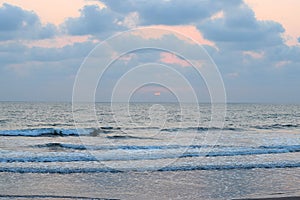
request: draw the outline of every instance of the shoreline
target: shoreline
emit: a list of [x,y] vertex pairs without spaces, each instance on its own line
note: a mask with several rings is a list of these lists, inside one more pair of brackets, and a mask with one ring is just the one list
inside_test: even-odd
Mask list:
[[300,200],[300,196],[288,196],[286,197],[265,197],[249,198],[233,199],[234,200]]

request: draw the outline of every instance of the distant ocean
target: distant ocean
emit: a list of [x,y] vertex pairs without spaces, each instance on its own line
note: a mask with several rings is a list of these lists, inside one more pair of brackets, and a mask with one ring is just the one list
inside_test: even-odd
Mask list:
[[[300,105],[242,104],[228,104],[223,128],[211,126],[211,106],[207,104],[194,105],[186,103],[181,109],[178,104],[166,103],[160,105],[148,103],[119,104],[117,115],[112,111],[110,103],[96,103],[95,108],[99,127],[92,126],[89,118],[83,119],[76,130],[73,119],[71,103],[44,103],[0,102],[0,197],[11,198],[96,198],[134,199],[138,198],[157,199],[227,199],[254,196],[284,196],[299,194],[300,188]],[[85,106],[73,112],[82,112],[84,117]],[[123,123],[116,123],[120,118]],[[182,108],[186,114],[182,115]]]

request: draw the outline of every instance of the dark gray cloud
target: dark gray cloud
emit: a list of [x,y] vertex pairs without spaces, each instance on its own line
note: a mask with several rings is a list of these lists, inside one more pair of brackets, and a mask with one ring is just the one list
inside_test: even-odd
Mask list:
[[[216,43],[219,48],[226,49],[231,49],[250,50],[279,45],[284,43],[281,34],[285,31],[281,24],[273,21],[261,21],[257,20],[253,11],[243,0],[233,0],[229,1],[219,0],[201,0],[191,0],[187,2],[181,0],[155,1],[142,0],[138,1],[130,0],[114,0],[116,1],[103,0],[109,9],[122,15],[125,16],[133,12],[138,13],[139,19],[139,25],[188,25],[186,24],[196,25],[198,29],[202,32],[205,38]],[[220,18],[213,18],[214,14],[222,12],[224,15]]]
[[[90,51],[94,48],[96,44],[90,41],[86,41],[88,42],[76,43],[69,45],[65,46],[61,48],[53,48],[33,47],[29,47],[19,43],[20,42],[11,42],[4,44],[0,44],[0,69],[8,65],[15,64],[19,64],[29,62],[58,62],[66,60],[79,59],[81,63],[85,56],[87,56]],[[79,67],[80,63],[77,63]]]
[[190,0],[188,3],[184,1],[180,0],[160,1],[156,0],[152,1],[142,0],[137,1],[131,0],[119,0],[111,1],[105,0],[100,2],[105,3],[106,7],[101,9],[96,5],[87,5],[80,11],[81,13],[80,17],[71,18],[67,19],[63,26],[69,34],[75,35],[96,34],[101,34],[104,32],[109,32],[123,30],[127,27],[125,22],[127,16],[131,13],[138,13],[138,20],[136,23],[139,25],[179,25],[196,24],[210,17],[225,7],[240,4],[242,0],[234,0],[224,3],[224,1],[216,0]]
[[180,0],[176,0],[164,1],[156,0],[152,1],[144,0],[134,1],[136,0],[117,0],[113,1],[105,0],[101,2],[103,2],[110,8],[115,11],[121,13],[125,15],[131,12],[138,12],[140,19],[141,25],[150,25],[157,24],[172,25],[176,25],[191,24],[209,17],[214,13],[219,10],[223,3],[214,0],[210,1],[206,0],[189,0],[188,2]]
[[299,58],[300,53],[300,49],[299,46],[288,46],[284,44],[280,45],[266,49],[265,53],[267,57],[270,61],[277,62],[283,61],[300,62],[300,56]]
[[121,15],[114,12],[108,8],[101,8],[100,9],[98,5],[86,5],[88,6],[84,6],[82,10],[80,11],[81,13],[80,17],[74,18],[68,18],[63,25],[67,32],[68,33],[72,35],[80,35],[93,34],[95,35],[106,32],[110,32],[118,30],[122,28],[122,26],[117,23],[121,21],[122,18]]
[[4,3],[0,9],[0,40],[24,39],[41,39],[53,37],[57,31],[55,25],[51,24],[42,25],[38,16],[34,12],[26,11],[19,7]]
[[273,21],[260,21],[256,19],[253,11],[244,3],[243,4],[228,6],[222,9],[224,17],[213,19],[207,20],[197,26],[204,35],[204,37],[212,41],[216,42],[218,46],[222,47],[225,49],[236,49],[247,50],[264,48],[270,46],[282,45],[283,41],[281,34],[285,31],[281,24]]
[[[78,35],[92,34],[96,35],[105,32],[111,32],[124,29],[121,24],[129,14],[135,12],[138,16],[137,24],[140,25],[196,25],[198,29],[202,32],[205,38],[217,43],[219,48],[230,49],[255,49],[264,46],[270,46],[283,43],[281,36],[284,30],[280,24],[273,21],[258,21],[253,12],[242,0],[233,0],[229,1],[217,0],[191,0],[187,2],[180,0],[176,0],[160,1],[156,0],[152,1],[142,0],[137,1],[133,0],[116,0],[114,1],[104,0],[100,2],[104,2],[107,7],[105,9],[101,9],[96,5],[85,6],[81,11],[81,16],[76,18],[70,18],[65,22],[65,26],[68,33]],[[224,15],[222,18],[212,18],[213,15],[222,11]]]
[[49,48],[35,47],[29,48],[27,49],[28,53],[27,59],[31,60],[40,61],[47,61],[45,62],[52,61],[58,61],[76,58],[80,58],[82,59],[86,56],[87,56],[90,51],[94,48],[96,44],[89,41],[85,42],[79,43],[73,43],[75,44],[65,46],[61,48]]

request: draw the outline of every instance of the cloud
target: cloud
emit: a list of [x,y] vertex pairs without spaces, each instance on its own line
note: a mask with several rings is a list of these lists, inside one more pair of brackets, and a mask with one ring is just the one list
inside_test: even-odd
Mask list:
[[86,42],[79,43],[75,43],[71,45],[67,45],[61,48],[50,48],[36,47],[28,48],[28,54],[27,58],[30,60],[39,61],[58,61],[70,59],[79,58],[83,59],[86,55],[87,56],[90,51],[94,48],[96,44],[95,44],[90,41],[86,41]]
[[279,45],[284,43],[281,35],[284,31],[282,25],[274,21],[260,21],[256,19],[253,11],[244,1],[240,0],[224,1],[220,0],[204,1],[192,0],[187,3],[187,2],[179,0],[153,1],[149,1],[143,0],[139,1],[129,0],[119,0],[113,1],[103,0],[107,8],[124,16],[130,16],[134,15],[136,19],[134,22],[141,26],[148,25],[192,25],[197,26],[198,30],[202,33],[205,38],[213,43],[218,42],[217,46],[224,50],[236,49],[237,50],[256,50],[266,47]]
[[231,77],[229,78],[234,78],[239,77],[239,73],[237,72],[234,72],[226,74],[226,76]]
[[183,67],[187,67],[191,66],[191,64],[184,60],[180,58],[174,54],[166,52],[163,52],[159,55],[161,55],[160,61],[167,64],[176,64]]
[[[11,89],[7,90],[6,87],[0,87],[0,96],[5,96],[14,91],[15,97],[21,99],[26,97],[17,97],[28,87],[34,87],[29,91],[33,94],[36,88],[40,87],[40,93],[50,98],[66,93],[71,94],[72,79],[68,78],[75,75],[77,70],[84,58],[96,44],[91,40],[99,38],[103,39],[119,31],[140,26],[153,25],[157,27],[172,27],[178,31],[185,30],[185,34],[197,32],[199,41],[208,41],[203,45],[222,73],[229,95],[229,101],[258,101],[267,91],[268,97],[263,97],[272,101],[275,95],[285,94],[286,88],[299,89],[300,59],[300,45],[287,46],[282,36],[284,29],[281,24],[274,21],[263,21],[256,19],[255,14],[251,8],[241,0],[232,0],[228,1],[220,0],[192,0],[188,1],[176,0],[151,1],[141,0],[116,0],[112,1],[104,0],[106,6],[87,5],[80,10],[80,16],[69,18],[58,28],[51,24],[42,24],[38,16],[33,12],[8,4],[3,4],[0,8],[0,76],[1,85],[11,85]],[[108,70],[102,86],[106,89],[111,89],[113,85],[125,71],[140,64],[154,61],[171,66],[187,77],[197,89],[202,91],[201,85],[204,85],[191,67],[181,67],[187,65],[180,57],[169,53],[149,49],[133,52],[129,55],[122,57]],[[149,31],[140,37],[132,37],[120,42],[119,51],[138,44],[152,47],[159,40],[168,48],[179,47],[188,51],[191,60],[199,58],[199,52],[192,45],[186,50],[186,41],[173,40],[175,36],[162,33],[157,35]],[[45,40],[43,45],[38,43],[45,38],[62,38],[61,32],[67,33],[66,37],[87,38],[80,41],[67,42],[62,45],[47,46],[47,43],[52,43],[52,39]],[[300,99],[299,95],[289,90],[289,95],[295,99]],[[60,84],[65,84],[69,87],[61,89]],[[62,93],[56,93],[55,88],[60,88]],[[144,78],[150,74],[142,74],[140,78]]]
[[58,48],[54,47],[53,48],[39,47],[29,47],[16,41],[12,42],[0,43],[0,68],[8,64],[19,63],[31,61],[47,62],[56,61],[60,61],[70,59],[85,59],[83,58],[88,55],[88,53],[97,45],[91,41],[87,41],[79,43],[75,43]]
[[117,24],[120,23],[123,18],[119,15],[117,13],[113,12],[108,8],[101,8],[100,9],[98,5],[86,5],[88,6],[84,6],[82,10],[80,11],[81,13],[80,17],[70,18],[68,18],[65,22],[63,26],[68,34],[75,35],[99,34],[101,33],[115,31],[119,30],[123,27]]
[[260,59],[264,57],[264,52],[260,52],[250,51],[243,51],[243,54],[246,55],[250,56],[251,57],[256,59]]
[[284,29],[281,24],[273,21],[260,21],[256,19],[254,13],[249,6],[244,3],[224,7],[223,12],[224,14],[222,18],[212,18],[202,23],[199,23],[197,27],[203,33],[204,37],[217,43],[219,47],[226,49],[253,50],[282,44],[283,42],[281,35],[284,31]]
[[107,32],[111,33],[129,28],[133,28],[137,26],[158,25],[190,25],[197,26],[198,30],[204,35],[204,37],[213,43],[218,42],[220,47],[247,50],[251,50],[256,49],[262,46],[270,46],[282,43],[281,33],[285,31],[280,24],[273,21],[260,21],[256,20],[254,13],[242,0],[237,0],[227,1],[217,0],[207,1],[191,0],[187,2],[180,0],[150,1],[143,0],[139,1],[129,0],[120,0],[112,1],[104,0],[106,7],[100,8],[96,5],[87,5],[81,11],[80,17],[74,18],[70,18],[64,23],[67,33],[75,35],[87,35],[85,34],[98,35]]
[[215,1],[209,1],[189,0],[188,2],[180,0],[168,0],[160,1],[156,0],[152,1],[143,0],[139,1],[129,0],[117,0],[113,1],[106,0],[102,1],[110,8],[115,11],[123,14],[127,14],[131,12],[138,12],[140,19],[140,25],[151,25],[155,24],[157,25],[161,24],[168,25],[184,25],[193,23],[207,18],[211,16],[212,14],[217,12],[220,8],[221,3],[215,3]]
[[22,8],[5,3],[0,8],[0,40],[27,39],[41,39],[53,37],[57,31],[55,26],[52,24],[44,24],[46,25],[41,24],[39,17],[33,12],[24,10]]
[[70,101],[72,94],[72,90],[74,79],[78,69],[85,57],[95,45],[91,42],[76,43],[60,48],[29,47],[16,41],[14,42],[2,42],[0,46],[0,93],[3,100],[23,100],[66,101]]
[[66,61],[52,62],[24,62],[20,64],[13,64],[9,65],[3,69],[0,68],[1,73],[0,77],[0,89],[1,99],[10,101],[15,100],[22,100],[35,101],[39,100],[48,101],[62,101],[71,100],[72,94],[72,88],[74,80],[75,75],[77,70],[77,63],[75,64],[78,61],[64,60]]
[[298,45],[292,46],[288,46],[284,44],[270,48],[266,49],[265,53],[267,57],[267,59],[274,62],[290,60],[291,61],[295,64],[300,63],[300,56],[299,58],[300,52],[300,48]]

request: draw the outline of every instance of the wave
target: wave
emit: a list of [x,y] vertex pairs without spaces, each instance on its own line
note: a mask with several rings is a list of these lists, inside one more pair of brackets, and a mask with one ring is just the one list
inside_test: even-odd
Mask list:
[[[284,146],[273,146],[267,147],[263,146],[254,148],[238,147],[224,147],[212,148],[210,152],[201,151],[201,148],[205,148],[205,146],[179,146],[175,145],[165,146],[92,146],[75,145],[56,143],[47,143],[49,144],[35,146],[38,147],[48,147],[50,148],[55,147],[80,150],[91,150],[95,151],[91,156],[90,152],[75,152],[52,152],[35,154],[23,152],[9,154],[7,153],[0,157],[0,163],[25,162],[72,162],[79,161],[83,162],[96,161],[119,161],[142,160],[148,160],[171,159],[193,157],[215,157],[258,155],[267,154],[276,154],[300,152],[300,145]],[[104,150],[101,152],[97,152],[97,150]]]
[[52,155],[54,156],[49,155],[51,156],[33,156],[15,157],[6,157],[0,158],[0,163],[4,163],[23,162],[67,162],[86,161],[84,162],[91,161],[97,161],[97,159],[92,156],[88,155],[74,155],[58,156]]
[[52,148],[52,147],[69,149],[80,150],[156,150],[179,149],[198,149],[203,148],[220,149],[224,149],[229,151],[225,151],[224,155],[221,155],[221,152],[210,153],[206,154],[212,156],[215,154],[221,156],[223,156],[227,154],[235,153],[241,155],[244,153],[248,155],[254,154],[265,153],[279,153],[300,152],[300,145],[285,145],[269,146],[247,147],[232,146],[210,145],[150,145],[146,146],[136,145],[127,145],[105,146],[97,146],[77,144],[59,143],[48,143],[44,144],[39,144],[32,147],[41,148]]
[[119,200],[117,199],[113,199],[101,198],[91,197],[79,196],[75,196],[57,195],[6,195],[0,194],[0,198],[4,198],[15,199],[19,198],[24,199],[77,199],[100,200]]
[[225,165],[203,165],[191,166],[187,165],[173,166],[167,166],[159,169],[155,168],[148,167],[142,168],[128,168],[120,170],[106,167],[104,168],[96,167],[98,168],[73,168],[53,167],[49,168],[49,167],[45,168],[41,167],[0,167],[0,172],[23,173],[57,173],[61,174],[82,173],[120,173],[128,171],[138,171],[140,172],[159,171],[163,172],[168,171],[183,171],[206,170],[224,170],[245,169],[249,169],[262,168],[266,169],[277,168],[300,168],[300,162],[292,163],[280,162],[278,163],[271,163],[249,164],[239,164],[235,165],[235,164],[229,165],[231,164]]
[[158,145],[142,146],[134,145],[128,146],[130,145],[110,146],[96,146],[75,144],[59,143],[47,143],[45,144],[41,144],[33,146],[33,147],[44,148],[50,148],[55,147],[68,149],[81,150],[160,150],[171,149],[188,148],[192,149],[195,148],[199,148],[206,147],[204,148],[213,147],[215,146],[205,145],[191,145],[187,146],[181,145]]
[[38,129],[30,129],[12,130],[1,130],[0,132],[0,136],[25,136],[29,137],[48,136],[77,136],[79,135],[76,129],[63,129],[45,128],[42,128]]
[[205,131],[211,131],[209,130],[214,131],[222,130],[235,131],[240,131],[244,130],[240,128],[228,127],[219,128],[217,127],[186,127],[178,128],[180,127],[175,127],[173,128],[164,128],[160,130],[163,131],[170,132],[187,131],[200,131],[198,132]]
[[25,126],[30,127],[36,128],[39,127],[74,127],[74,125],[71,121],[70,123],[44,123],[32,124],[28,124]]
[[227,151],[209,152],[204,154],[198,153],[184,153],[180,156],[181,158],[188,157],[197,157],[204,156],[208,157],[233,156],[255,155],[268,154],[276,154],[287,153],[300,152],[300,145],[296,145],[295,147],[277,148],[264,148],[250,149],[231,151]]
[[[82,128],[78,129],[74,128],[67,129],[59,128],[31,128],[27,129],[7,130],[0,130],[0,136],[19,136],[36,137],[45,136],[49,137],[56,136],[78,136],[82,135],[91,136],[98,136],[99,134],[120,133],[125,132],[128,130],[138,131],[141,130],[157,130],[163,132],[187,132],[191,131],[195,132],[216,131],[238,131],[242,132],[246,130],[246,129],[235,127],[226,127],[222,128],[214,127],[170,127],[166,128],[152,127],[127,127],[123,128],[110,126],[104,126],[97,128]],[[262,125],[252,126],[249,128],[260,129],[266,129],[268,130],[277,129],[300,128],[300,124],[273,124],[269,125]],[[124,136],[117,135],[113,136],[107,136],[108,139],[150,139],[146,138],[141,137],[141,138],[130,136]],[[51,126],[59,126],[62,124],[53,124]]]
[[133,127],[129,129],[136,130],[160,130],[160,127],[150,126],[146,127],[148,126],[136,126],[138,127]]
[[268,130],[273,129],[280,129],[295,128],[299,128],[300,126],[300,124],[272,124],[270,125],[262,125],[252,126],[252,128],[259,129],[264,129]]
[[[42,137],[42,136],[46,137],[61,136],[59,137],[68,136],[77,136],[84,135],[93,136],[97,136],[100,134],[106,134],[118,132],[122,132],[121,128],[119,127],[103,126],[105,127],[96,128],[92,128],[72,129],[68,129],[46,128],[27,129],[9,130],[0,130],[0,136],[15,136],[38,137]],[[207,128],[195,127],[189,127],[185,128],[170,128],[160,129],[160,131],[172,132],[193,130],[202,131],[208,130]],[[107,136],[108,139],[152,139],[154,138],[140,137],[136,137],[128,135],[115,135],[111,136]],[[139,130],[137,129],[143,130],[148,128],[146,127],[135,127],[134,130]],[[222,129],[213,128],[210,130],[220,130]],[[237,129],[233,129],[229,128],[225,130],[235,130]],[[153,128],[154,127],[150,127],[150,129]],[[127,130],[129,129],[125,129],[123,130]],[[159,128],[154,128],[157,129]]]
[[22,173],[57,173],[62,174],[81,173],[93,173],[108,172],[113,173],[122,172],[122,171],[114,169],[108,168],[67,168],[60,168],[62,167],[56,168],[33,168],[27,167],[29,168],[23,167],[12,167],[14,168],[6,167],[0,167],[0,172]]
[[119,130],[122,128],[118,127],[106,126],[102,126],[104,127],[100,127],[100,129],[105,130],[111,130],[116,129],[114,130]]
[[120,128],[118,127],[102,127],[98,128],[92,128],[72,129],[62,129],[48,128],[28,129],[8,130],[0,130],[0,136],[23,136],[32,137],[49,136],[47,137],[56,136],[76,136],[85,135],[96,136],[99,134],[105,134],[120,130]]
[[159,169],[158,171],[183,171],[202,170],[223,170],[242,169],[246,169],[263,168],[267,169],[272,168],[296,168],[300,167],[300,162],[296,163],[268,163],[254,164],[250,164],[230,165],[206,165],[200,166],[170,166]]
[[5,123],[9,121],[9,119],[0,119],[0,124],[3,123]]
[[111,139],[154,139],[156,138],[146,137],[140,137],[128,135],[113,135],[111,136],[106,136],[106,138]]
[[45,144],[41,144],[35,145],[32,147],[43,148],[61,148],[68,149],[81,150],[85,150],[89,148],[85,145],[68,144],[60,143],[47,143]]

